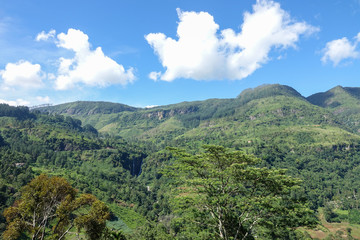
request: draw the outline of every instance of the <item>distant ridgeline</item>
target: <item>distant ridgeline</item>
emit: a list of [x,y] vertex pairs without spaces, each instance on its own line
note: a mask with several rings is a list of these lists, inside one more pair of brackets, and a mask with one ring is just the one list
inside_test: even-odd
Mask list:
[[[151,108],[135,108],[121,104],[102,102],[76,102],[35,109],[44,112],[63,114],[80,119],[83,123],[92,125],[102,134],[116,137],[120,137],[132,142],[143,142],[152,153],[160,151],[169,146],[182,147],[197,152],[205,144],[214,144],[242,150],[257,155],[265,160],[264,165],[285,168],[289,169],[289,173],[304,179],[305,191],[311,196],[314,207],[318,207],[340,195],[346,204],[354,204],[354,196],[350,192],[354,190],[350,183],[357,182],[352,174],[359,158],[360,144],[360,88],[345,88],[338,86],[324,93],[318,93],[306,98],[289,86],[274,84],[245,90],[235,98],[229,99],[211,99],[203,101],[185,102]],[[160,156],[151,155],[143,162],[141,178],[153,179],[158,166],[164,161]],[[329,175],[333,176],[329,182],[324,183],[321,178]],[[344,184],[350,187],[345,192]],[[320,191],[311,191],[313,187]]]
[[43,112],[62,114],[80,119],[83,123],[93,125],[98,131],[128,138],[134,137],[140,139],[148,138],[153,136],[166,135],[170,132],[176,132],[176,135],[181,135],[201,125],[212,124],[217,119],[226,118],[225,124],[230,119],[243,122],[250,120],[257,123],[272,125],[276,123],[283,124],[290,120],[300,124],[317,125],[324,122],[356,132],[360,127],[357,120],[360,115],[360,90],[356,88],[343,88],[339,86],[324,93],[318,93],[306,98],[289,86],[275,84],[273,85],[263,85],[253,89],[244,90],[238,97],[231,99],[211,99],[203,101],[187,102],[151,108],[137,108],[118,103],[100,102],[75,102],[45,107],[36,108],[36,110]]
[[[360,203],[360,133],[360,88],[348,88],[338,86],[326,92],[312,95],[306,98],[291,87],[275,84],[245,90],[235,98],[187,102],[151,108],[137,108],[117,103],[80,101],[52,106],[41,106],[33,108],[21,107],[13,107],[0,103],[0,211],[13,203],[20,188],[28,183],[35,175],[42,173],[63,176],[80,192],[93,194],[109,204],[113,215],[109,225],[114,229],[120,229],[127,233],[136,232],[136,228],[142,226],[142,231],[170,231],[181,238],[180,230],[185,223],[176,222],[177,211],[173,211],[173,191],[169,191],[171,179],[163,176],[162,168],[173,161],[172,154],[167,151],[167,147],[180,147],[191,153],[201,153],[204,145],[218,145],[252,154],[262,159],[257,167],[280,168],[288,169],[287,173],[302,180],[301,188],[291,195],[296,198],[308,200],[313,210],[327,206],[326,213],[333,213],[329,206],[351,212],[351,219],[355,219]],[[0,216],[0,232],[5,228],[5,219]]]
[[49,107],[53,105],[51,104],[39,104],[41,105],[37,105],[29,107],[30,111],[31,110],[38,108]]

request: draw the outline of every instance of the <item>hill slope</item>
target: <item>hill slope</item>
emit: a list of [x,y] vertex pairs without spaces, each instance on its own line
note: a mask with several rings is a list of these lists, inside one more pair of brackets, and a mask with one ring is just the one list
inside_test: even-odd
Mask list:
[[[90,114],[74,115],[85,123],[93,124],[102,133],[123,137],[129,141],[142,142],[147,144],[152,153],[143,161],[141,179],[152,186],[158,175],[158,168],[169,161],[167,155],[160,153],[168,146],[181,147],[193,152],[199,152],[203,144],[215,144],[246,151],[262,158],[265,166],[289,169],[289,174],[304,179],[304,190],[307,196],[311,198],[314,208],[320,206],[334,198],[341,199],[348,204],[354,200],[352,193],[357,181],[353,169],[357,169],[360,149],[360,137],[351,124],[347,122],[331,108],[312,104],[313,98],[305,98],[295,90],[290,87],[276,84],[263,86],[246,90],[237,97],[232,99],[211,99],[204,101],[186,102],[147,109],[141,109],[105,114]],[[358,107],[349,103],[349,109]]]
[[[22,153],[15,158],[29,159],[29,165],[36,171],[64,175],[82,191],[89,191],[111,203],[116,212],[128,212],[126,225],[131,228],[131,222],[141,222],[142,215],[159,223],[174,216],[169,205],[169,179],[163,177],[160,168],[172,162],[171,154],[165,150],[167,146],[183,147],[193,154],[199,152],[203,144],[217,144],[251,153],[264,160],[259,166],[273,168],[287,168],[289,174],[303,180],[301,188],[294,192],[294,197],[309,199],[311,207],[315,210],[330,203],[335,204],[337,208],[358,211],[360,195],[360,181],[358,175],[360,168],[360,137],[352,122],[347,121],[337,110],[346,105],[347,111],[357,108],[357,89],[337,87],[331,94],[305,98],[291,87],[279,85],[266,85],[246,90],[234,99],[211,99],[204,101],[186,102],[147,109],[134,108],[115,103],[78,102],[37,110],[44,112],[49,111],[49,115],[41,114],[37,111],[27,113],[25,119],[16,119],[17,111],[12,111],[13,116],[0,116],[1,135],[0,146],[12,142],[11,149]],[[85,124],[92,124],[103,134],[96,138],[96,132]],[[333,105],[327,100],[332,98],[340,104]],[[125,206],[133,207],[120,210],[115,208]],[[35,143],[43,147],[36,151]],[[136,210],[139,216],[131,213],[132,209]],[[124,224],[117,220],[116,225],[120,226]],[[137,216],[140,220],[134,220],[132,216]],[[81,119],[82,124],[72,116]]]
[[[113,213],[113,219],[109,223],[116,229],[121,229],[125,231],[130,231],[145,222],[145,217],[133,211],[138,207],[148,209],[150,195],[145,186],[137,182],[136,175],[140,174],[142,161],[146,156],[146,151],[136,145],[128,143],[122,139],[109,138],[105,139],[97,136],[97,131],[90,126],[83,126],[81,122],[68,116],[56,115],[45,115],[37,112],[31,113],[27,107],[13,107],[0,103],[0,212],[3,212],[4,208],[9,207],[19,195],[18,190],[37,175],[43,173],[65,177],[71,184],[81,192],[94,194],[103,201],[108,203]],[[5,218],[0,214],[0,235],[4,228]],[[138,195],[142,196],[140,205]],[[134,206],[128,209],[129,205]]]
[[36,109],[40,111],[52,113],[72,115],[84,115],[105,114],[117,113],[121,112],[128,111],[132,112],[137,110],[137,108],[118,103],[104,102],[81,101],[76,102],[60,104],[55,106],[41,107]]
[[[276,84],[260,86],[254,89],[248,89],[242,92],[238,97],[231,99],[210,99],[205,101],[187,102],[148,109],[125,108],[121,105],[91,102],[76,102],[47,108],[39,110],[54,113],[70,115],[80,119],[85,124],[90,124],[103,133],[108,133],[131,139],[148,140],[167,145],[174,143],[184,145],[191,139],[193,144],[198,140],[199,144],[208,143],[218,143],[226,141],[228,146],[230,141],[239,146],[243,143],[257,139],[269,139],[268,131],[278,132],[279,137],[288,132],[288,128],[292,127],[292,131],[305,132],[314,131],[314,134],[319,136],[317,141],[320,145],[326,138],[326,144],[336,140],[350,139],[347,126],[343,124],[328,110],[310,103],[295,90],[291,87]],[[319,133],[320,126],[335,130],[339,136],[331,137]],[[98,109],[101,105],[107,106],[103,109]],[[124,111],[117,111],[120,107]]]
[[359,131],[360,103],[360,88],[351,87],[344,87],[338,86],[331,89],[326,92],[314,94],[308,97],[308,101],[314,104],[330,110],[334,115],[336,115],[347,125],[354,131]]

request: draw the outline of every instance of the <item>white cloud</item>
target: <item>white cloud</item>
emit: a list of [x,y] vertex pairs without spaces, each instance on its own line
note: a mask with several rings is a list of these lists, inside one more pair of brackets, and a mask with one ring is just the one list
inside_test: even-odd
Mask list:
[[[219,25],[215,23],[214,19],[208,12],[182,12],[178,9],[179,21],[177,32],[178,40],[173,39],[162,33],[151,33],[145,36],[146,40],[153,48],[155,52],[159,57],[161,63],[166,69],[165,73],[160,76],[160,79],[167,81],[171,81],[177,78],[191,78],[197,80],[234,79],[241,79],[247,77],[269,60],[269,52],[274,48],[281,48],[296,47],[295,43],[298,41],[301,34],[311,34],[319,29],[312,26],[304,22],[296,22],[292,20],[289,14],[282,9],[279,4],[269,0],[257,0],[252,13],[245,12],[241,32],[237,33],[231,29],[224,29],[218,35]],[[149,77],[159,77],[159,76],[152,72]]]
[[51,73],[47,73],[47,78],[50,80],[55,80],[56,78],[55,74]]
[[159,106],[157,105],[147,105],[149,106],[146,106],[144,107],[148,109],[153,108]]
[[149,78],[155,81],[156,81],[160,78],[161,74],[161,72],[152,72],[149,74]]
[[16,63],[9,63],[6,65],[4,70],[0,71],[0,75],[3,80],[3,87],[10,87],[31,88],[38,88],[43,86],[43,81],[44,75],[41,70],[41,66],[38,64],[32,64],[27,61],[22,60]]
[[43,97],[41,96],[37,96],[36,99],[39,103],[50,103],[50,97],[48,96]]
[[0,103],[9,104],[7,105],[16,106],[27,106],[31,103],[27,101],[22,99],[17,99],[13,101],[6,100],[2,99],[0,99]]
[[72,88],[82,84],[90,86],[105,87],[115,84],[125,85],[134,81],[135,80],[134,69],[132,68],[125,70],[123,66],[118,63],[104,54],[100,46],[93,50],[91,50],[88,36],[80,30],[72,29],[68,29],[68,33],[61,33],[57,35],[56,43],[57,47],[67,49],[73,51],[76,55],[72,58],[60,58],[59,63],[58,74],[55,80],[55,87],[59,90],[64,90]]
[[54,39],[56,32],[55,30],[51,30],[47,33],[44,32],[46,31],[43,31],[37,35],[36,40],[37,41],[46,41],[50,39]]
[[355,59],[360,57],[360,52],[356,50],[358,42],[360,42],[360,33],[359,33],[353,38],[355,39],[353,43],[349,41],[346,37],[328,42],[323,50],[324,54],[321,60],[322,60],[323,63],[330,61],[332,62],[334,66],[336,66],[342,61],[346,59]]
[[88,41],[88,36],[81,31],[80,30],[72,29],[68,29],[68,33],[67,34],[63,33],[58,34],[57,38],[58,38],[57,46],[60,47],[67,49],[72,50],[77,53],[82,51],[87,52],[90,50],[90,44]]

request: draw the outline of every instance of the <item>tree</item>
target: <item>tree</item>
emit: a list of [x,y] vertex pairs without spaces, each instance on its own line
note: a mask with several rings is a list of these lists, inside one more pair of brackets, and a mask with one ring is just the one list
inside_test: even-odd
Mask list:
[[87,235],[90,239],[95,239],[100,234],[105,227],[105,222],[109,215],[108,209],[105,204],[96,199],[93,195],[83,194],[76,198],[77,191],[64,179],[60,177],[49,177],[45,175],[40,175],[34,179],[27,185],[21,189],[21,198],[3,212],[8,224],[6,230],[3,235],[4,240],[18,239],[23,234],[29,234],[33,240],[38,239],[44,239],[51,235],[51,239],[63,239],[73,227],[77,227],[79,232],[83,227]]
[[217,239],[252,239],[256,236],[263,235],[270,239],[283,238],[287,229],[301,226],[309,226],[315,224],[316,220],[312,216],[312,212],[301,199],[292,198],[290,192],[298,187],[300,181],[285,174],[285,170],[277,170],[257,167],[261,160],[238,151],[232,152],[222,146],[204,146],[205,151],[201,154],[193,155],[177,149],[171,149],[176,157],[175,163],[163,172],[170,177],[175,177],[177,186],[176,195],[173,199],[173,204],[184,212],[192,212],[193,222],[210,232],[213,228],[213,237]]
[[[82,228],[86,229],[84,230],[89,239],[96,240],[100,239],[102,233],[106,226],[106,221],[110,216],[107,206],[103,203],[95,198],[93,195],[88,194],[84,194],[74,201],[76,202],[73,208],[73,213],[75,209],[79,212],[76,217],[74,221],[79,233]],[[82,210],[80,212],[79,208],[84,206],[90,206],[90,210],[85,214],[81,214]]]

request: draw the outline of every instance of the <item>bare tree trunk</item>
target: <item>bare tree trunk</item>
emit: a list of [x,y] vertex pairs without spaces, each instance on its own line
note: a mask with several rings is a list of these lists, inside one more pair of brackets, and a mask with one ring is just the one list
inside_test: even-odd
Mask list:
[[73,226],[73,224],[71,224],[69,228],[57,239],[60,240],[69,232],[69,231]]

